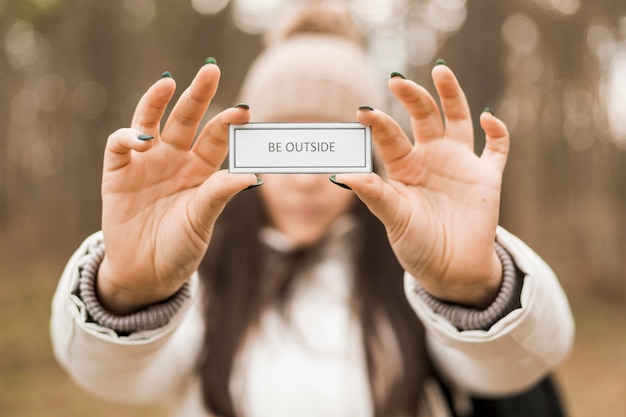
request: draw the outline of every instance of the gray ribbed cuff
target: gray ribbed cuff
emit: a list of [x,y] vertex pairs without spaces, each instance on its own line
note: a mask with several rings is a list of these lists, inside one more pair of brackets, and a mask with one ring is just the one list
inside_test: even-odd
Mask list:
[[500,289],[493,303],[484,310],[479,310],[445,302],[432,296],[417,282],[414,290],[432,310],[443,317],[460,330],[488,330],[493,324],[515,309],[520,307],[519,295],[521,291],[522,279],[518,277],[517,270],[511,257],[503,247],[496,242],[493,247],[502,264],[503,270],[503,275]]
[[176,314],[191,296],[190,283],[186,282],[177,293],[165,301],[149,306],[134,313],[122,316],[113,314],[104,309],[97,298],[95,287],[98,269],[105,255],[104,241],[100,240],[90,246],[86,255],[82,258],[82,262],[79,266],[79,297],[83,300],[90,318],[96,323],[120,333],[127,333],[145,330],[152,330],[166,325]]

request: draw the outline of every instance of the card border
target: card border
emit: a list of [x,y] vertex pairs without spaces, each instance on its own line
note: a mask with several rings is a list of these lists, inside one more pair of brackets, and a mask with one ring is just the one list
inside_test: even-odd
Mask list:
[[[371,127],[357,122],[317,123],[296,123],[294,122],[282,123],[251,122],[246,124],[233,124],[229,125],[229,172],[234,173],[369,173],[373,171],[372,158],[372,146]],[[364,160],[362,165],[315,166],[308,165],[278,166],[263,167],[259,166],[236,166],[236,143],[238,130],[323,130],[321,129],[334,130],[361,130],[364,132],[363,143],[365,150]]]

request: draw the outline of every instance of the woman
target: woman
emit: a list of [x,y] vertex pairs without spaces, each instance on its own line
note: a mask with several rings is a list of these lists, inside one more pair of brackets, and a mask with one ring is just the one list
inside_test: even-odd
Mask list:
[[[501,179],[510,143],[505,125],[488,111],[479,118],[487,137],[482,157],[474,156],[472,124],[467,102],[450,68],[438,64],[431,73],[441,100],[445,124],[433,98],[425,89],[394,72],[388,87],[410,115],[414,145],[391,117],[381,111],[383,96],[367,71],[367,62],[346,14],[318,6],[295,18],[253,65],[242,88],[243,103],[220,113],[195,134],[218,86],[220,72],[214,60],[209,58],[176,104],[162,129],[158,128],[176,85],[167,75],[155,83],[140,100],[130,127],[111,134],[105,151],[103,181],[103,231],[88,238],[67,265],[53,302],[52,333],[56,356],[80,386],[106,398],[124,402],[158,402],[170,404],[173,416],[280,416],[284,415],[365,416],[442,416],[472,412],[470,403],[445,398],[510,395],[531,387],[557,366],[572,346],[573,325],[567,301],[550,268],[521,241],[497,226]],[[352,120],[357,106],[356,120],[372,127],[375,146],[386,174],[339,174],[329,177],[317,174],[275,175],[232,174],[219,169],[227,153],[227,125],[258,121],[287,122],[331,122]]]

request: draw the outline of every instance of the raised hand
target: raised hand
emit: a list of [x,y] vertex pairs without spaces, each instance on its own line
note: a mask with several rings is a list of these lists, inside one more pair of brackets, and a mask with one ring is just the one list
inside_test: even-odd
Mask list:
[[121,314],[128,313],[144,306],[167,298],[177,291],[196,269],[207,247],[215,220],[228,200],[237,192],[258,182],[253,174],[231,174],[219,168],[227,153],[228,123],[246,123],[249,119],[249,112],[245,106],[228,109],[220,113],[204,126],[196,137],[200,123],[217,89],[221,71],[211,61],[200,69],[192,83],[182,94],[160,132],[161,120],[175,90],[175,81],[169,77],[164,77],[151,86],[141,99],[136,109],[130,128],[118,130],[109,137],[105,150],[102,189],[103,208],[102,223],[106,253],[98,274],[97,289],[101,303],[111,312]]
[[400,262],[432,295],[441,299],[480,308],[488,305],[496,296],[501,280],[502,269],[493,247],[498,222],[502,175],[509,148],[509,138],[506,126],[489,112],[484,112],[479,120],[486,133],[486,145],[481,157],[476,156],[473,150],[474,136],[468,103],[452,71],[446,65],[437,65],[431,73],[441,101],[444,120],[433,97],[422,87],[398,75],[391,78],[389,87],[410,115],[414,144],[410,141],[398,124],[382,111],[359,110],[357,117],[361,123],[372,126],[375,145],[383,161],[387,175],[386,181],[374,174],[344,174],[336,176],[336,180],[351,187],[358,196],[385,225],[390,242]]

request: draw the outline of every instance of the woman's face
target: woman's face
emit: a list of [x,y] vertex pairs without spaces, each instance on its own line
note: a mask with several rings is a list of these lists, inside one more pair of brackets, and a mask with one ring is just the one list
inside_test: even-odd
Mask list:
[[315,243],[325,235],[335,220],[348,210],[355,198],[353,192],[342,188],[330,182],[327,174],[265,174],[260,176],[266,181],[259,189],[273,226],[292,240],[295,245],[303,246]]

